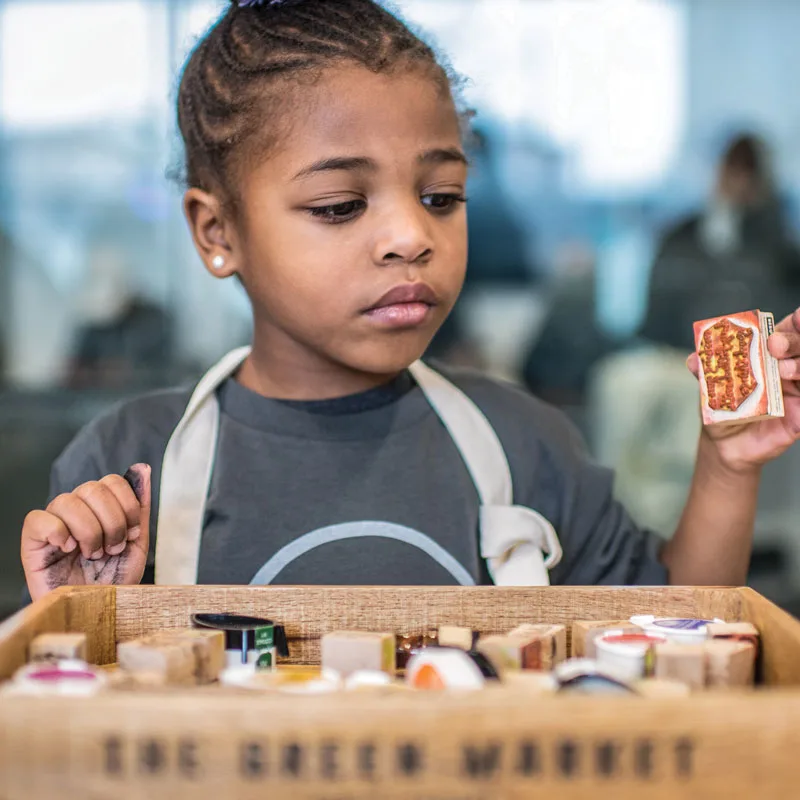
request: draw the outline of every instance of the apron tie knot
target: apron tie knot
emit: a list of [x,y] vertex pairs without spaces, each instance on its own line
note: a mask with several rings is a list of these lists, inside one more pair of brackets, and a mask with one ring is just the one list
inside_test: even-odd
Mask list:
[[[516,505],[483,505],[480,510],[481,554],[486,561],[491,576],[497,585],[526,586],[547,585],[547,573],[561,561],[562,549],[555,529],[542,515],[532,509]],[[546,560],[543,553],[547,553]]]

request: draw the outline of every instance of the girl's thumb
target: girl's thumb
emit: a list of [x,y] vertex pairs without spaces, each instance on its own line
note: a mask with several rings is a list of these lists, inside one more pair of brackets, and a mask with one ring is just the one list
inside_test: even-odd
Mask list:
[[146,464],[137,464],[130,467],[123,477],[131,487],[140,503],[141,513],[139,525],[129,531],[128,541],[140,540],[146,550],[149,545],[149,533],[151,502],[151,467]]
[[142,508],[149,511],[151,504],[151,467],[146,464],[137,464],[130,467],[123,477],[132,488]]

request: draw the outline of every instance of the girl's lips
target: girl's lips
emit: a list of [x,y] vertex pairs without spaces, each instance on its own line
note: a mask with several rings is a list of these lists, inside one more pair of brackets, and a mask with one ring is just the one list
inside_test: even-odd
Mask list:
[[394,287],[383,295],[380,299],[367,309],[368,312],[386,307],[404,304],[416,304],[420,303],[430,306],[438,304],[438,298],[432,288],[427,284],[421,281],[407,282]]
[[427,322],[432,314],[433,309],[438,303],[438,299],[432,288],[422,281],[400,284],[386,293],[371,307],[364,311],[365,316],[382,327],[395,329],[412,328],[419,326]]
[[433,307],[427,303],[419,302],[407,302],[383,306],[369,310],[364,314],[370,319],[383,327],[398,329],[418,327],[426,322],[432,314]]

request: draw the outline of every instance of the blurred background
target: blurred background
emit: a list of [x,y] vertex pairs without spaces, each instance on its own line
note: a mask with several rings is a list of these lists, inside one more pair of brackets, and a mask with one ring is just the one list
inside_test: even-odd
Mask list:
[[[406,0],[397,5],[450,55],[456,69],[471,80],[464,86],[464,101],[477,112],[470,148],[472,160],[469,280],[457,311],[432,346],[432,355],[451,363],[475,365],[520,384],[564,409],[582,430],[596,459],[618,468],[617,493],[641,523],[671,534],[686,496],[699,428],[696,386],[684,367],[695,319],[758,307],[783,316],[800,303],[800,94],[791,87],[800,69],[800,0]],[[165,170],[178,159],[173,114],[177,70],[190,48],[224,3],[195,0],[0,0],[0,615],[17,608],[23,584],[17,546],[23,517],[47,501],[49,465],[79,428],[114,402],[154,387],[191,381],[224,352],[249,338],[248,307],[234,282],[217,283],[200,267],[181,216],[179,191],[165,179]],[[800,504],[800,448],[766,469],[750,584],[791,611],[800,610]]]

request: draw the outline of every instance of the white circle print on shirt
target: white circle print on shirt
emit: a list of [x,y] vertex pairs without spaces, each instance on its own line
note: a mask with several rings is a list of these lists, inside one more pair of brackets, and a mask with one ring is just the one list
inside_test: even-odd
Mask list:
[[296,539],[279,550],[260,568],[251,581],[249,585],[269,585],[291,563],[312,550],[335,541],[364,538],[382,538],[402,542],[417,548],[425,553],[451,575],[460,586],[475,586],[475,581],[466,568],[445,549],[428,536],[414,529],[392,523],[375,521],[360,521],[335,525],[315,530]]

